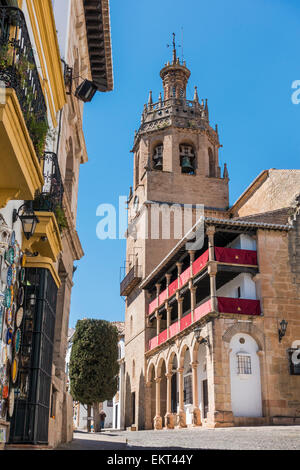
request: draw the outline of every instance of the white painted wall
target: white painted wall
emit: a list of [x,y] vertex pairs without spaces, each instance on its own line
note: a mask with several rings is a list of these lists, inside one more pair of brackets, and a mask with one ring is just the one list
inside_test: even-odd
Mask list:
[[[119,400],[117,401],[115,396],[113,400],[113,407],[112,428],[115,429],[124,429],[125,425],[125,410],[124,406],[125,392],[125,363],[121,362],[120,366],[119,377]],[[119,360],[124,360],[125,354],[125,344],[124,337],[119,340],[118,346],[120,347]]]
[[239,249],[252,250],[256,250],[256,239],[248,235],[242,234],[241,234],[226,247],[230,248]]
[[219,289],[217,291],[217,296],[221,297],[238,298],[238,289],[240,286],[241,294],[241,298],[246,299],[255,300],[257,299],[256,288],[255,282],[252,280],[252,276],[247,273],[241,273],[235,278],[231,281],[227,283]]
[[[230,367],[231,389],[231,401],[233,414],[237,417],[262,417],[262,412],[261,382],[260,371],[260,366],[259,357],[257,353],[259,349],[257,343],[250,335],[239,333],[232,338],[230,344]],[[242,375],[238,374],[237,360],[238,354],[248,354],[251,359],[252,374]],[[242,345],[240,339],[242,338],[246,341]]]

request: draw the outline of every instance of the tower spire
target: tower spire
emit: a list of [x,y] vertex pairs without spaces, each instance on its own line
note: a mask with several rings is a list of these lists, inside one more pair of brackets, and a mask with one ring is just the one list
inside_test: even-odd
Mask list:
[[177,59],[176,46],[176,39],[175,39],[176,37],[174,31],[173,34],[173,64],[176,64]]

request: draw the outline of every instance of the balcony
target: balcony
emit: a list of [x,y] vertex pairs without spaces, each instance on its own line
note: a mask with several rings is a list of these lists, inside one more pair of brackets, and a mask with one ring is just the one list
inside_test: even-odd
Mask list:
[[63,202],[64,188],[58,162],[58,159],[56,154],[52,152],[45,152],[42,158],[41,158],[43,166],[44,185],[41,191],[37,192],[33,205],[35,211],[38,216],[38,212],[51,212],[55,214],[60,231],[67,227],[67,224],[63,208]]
[[43,167],[44,184],[41,190],[36,193],[33,205],[35,213],[39,220],[34,234],[29,240],[23,239],[23,250],[27,249],[34,253],[38,251],[38,257],[28,258],[26,267],[35,267],[49,269],[58,287],[60,282],[55,265],[58,256],[62,249],[61,231],[68,226],[67,224],[62,204],[64,189],[58,162],[57,155],[51,152],[46,152],[41,159]]
[[47,116],[47,109],[31,44],[23,12],[17,8],[11,7],[0,7],[0,81],[1,85],[0,108],[0,163],[2,170],[0,176],[0,206],[5,206],[10,199],[32,200],[36,191],[43,186],[43,178],[39,163],[39,159],[42,155],[48,129]]
[[[197,322],[212,312],[213,314],[211,300],[209,300],[204,302],[195,308],[193,316],[191,312],[184,316],[178,321],[170,325],[170,327],[151,339],[148,344],[148,352],[163,344],[167,341],[174,338],[189,327]],[[225,314],[233,314],[257,316],[261,314],[260,304],[260,300],[255,300],[235,298],[230,298],[218,297],[217,299],[219,312]]]
[[[209,250],[207,250],[193,262],[192,267],[189,267],[174,281],[156,298],[149,304],[148,311],[148,315],[151,315],[154,311],[175,294],[177,290],[183,287],[192,279],[207,267],[209,260]],[[215,247],[215,261],[219,264],[225,266],[227,265],[249,267],[253,267],[257,266],[257,252],[253,250],[236,249],[220,247]]]
[[130,270],[123,280],[120,285],[120,295],[123,296],[128,296],[136,286],[140,283],[142,278],[141,271],[141,266],[134,265]]

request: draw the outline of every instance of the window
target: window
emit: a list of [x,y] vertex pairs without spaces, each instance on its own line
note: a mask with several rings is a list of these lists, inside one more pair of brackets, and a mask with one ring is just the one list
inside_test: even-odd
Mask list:
[[113,400],[107,400],[107,407],[113,407]]
[[176,87],[173,87],[172,92],[172,96],[175,97],[176,97]]
[[213,152],[211,148],[208,149],[209,161],[209,175],[210,177],[214,177],[216,176],[215,159]]
[[163,169],[163,146],[161,143],[154,148],[153,158],[153,169],[162,171],[161,170]]
[[136,189],[139,184],[139,154],[136,154],[136,160],[135,177],[135,188],[136,186]]
[[183,144],[181,145],[180,146],[180,164],[182,169],[182,173],[192,175],[196,174],[195,173],[195,153],[193,148],[191,145]]
[[184,404],[191,404],[193,403],[192,392],[192,375],[190,374],[184,377]]
[[237,290],[237,298],[241,298],[241,287],[238,287]]
[[238,363],[238,372],[237,370],[238,375],[250,375],[252,374],[251,365],[251,355],[239,354],[237,355]]
[[181,87],[180,90],[180,98],[184,98],[184,91]]

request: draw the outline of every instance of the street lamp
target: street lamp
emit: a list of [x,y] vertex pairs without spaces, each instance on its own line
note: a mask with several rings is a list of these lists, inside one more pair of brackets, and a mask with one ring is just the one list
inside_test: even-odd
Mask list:
[[287,321],[283,319],[280,323],[280,328],[278,329],[279,341],[280,343],[282,339],[285,336],[287,328],[288,323]]
[[91,102],[97,90],[97,86],[92,82],[86,79],[77,87],[75,94],[76,97],[84,102]]
[[198,327],[195,328],[194,331],[195,338],[196,340],[200,345],[203,344],[209,347],[210,349],[210,344],[209,337],[203,337],[201,334],[202,328],[198,326]]
[[36,228],[36,226],[39,222],[38,218],[35,214],[33,210],[33,206],[32,201],[28,201],[19,208],[18,210],[14,209],[13,214],[13,223],[15,223],[19,218],[22,224],[22,228],[25,238],[28,240],[33,236]]

